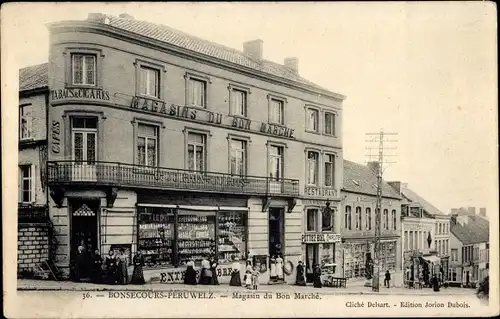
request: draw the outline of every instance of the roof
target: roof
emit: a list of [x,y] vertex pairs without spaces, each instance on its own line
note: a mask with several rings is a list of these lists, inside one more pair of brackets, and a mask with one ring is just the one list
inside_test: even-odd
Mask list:
[[401,194],[411,202],[415,202],[421,205],[421,206],[425,211],[427,214],[434,217],[438,216],[447,216],[447,215],[443,213],[437,208],[428,202],[416,193],[414,192],[410,189],[402,184],[401,187]]
[[258,61],[258,60],[235,49],[231,48],[187,34],[183,32],[167,26],[129,18],[125,18],[106,15],[109,20],[109,26],[130,32],[176,46],[185,49],[242,66],[258,71],[289,80],[301,85],[324,91],[343,98],[343,96],[333,92],[305,79],[283,65],[263,59]]
[[467,216],[468,220],[467,224],[463,225],[457,222],[452,222],[451,231],[463,245],[467,245],[479,243],[489,242],[489,222],[483,218],[476,216]]
[[24,91],[43,88],[48,87],[48,63],[40,64],[23,68],[19,70],[19,91]]
[[[343,187],[343,191],[359,193],[377,196],[377,176],[375,172],[367,166],[350,161],[344,159]],[[401,197],[397,191],[393,189],[393,188],[383,180],[382,185],[382,193],[383,197],[389,197],[391,198],[400,199]]]

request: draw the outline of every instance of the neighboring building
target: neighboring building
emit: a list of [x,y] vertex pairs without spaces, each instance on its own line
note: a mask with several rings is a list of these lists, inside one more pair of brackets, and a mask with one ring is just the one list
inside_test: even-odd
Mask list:
[[33,271],[37,264],[49,258],[49,237],[50,227],[46,203],[47,195],[47,188],[45,182],[45,178],[47,154],[46,117],[48,101],[48,91],[47,64],[42,64],[21,69],[19,75],[19,156],[18,161],[19,171],[18,218],[18,272]]
[[[378,163],[370,162],[367,166],[344,160],[344,172],[342,194],[342,236],[344,253],[343,264],[343,275],[347,278],[360,278],[365,277],[368,260],[374,260],[375,214],[377,195],[377,177]],[[401,212],[400,195],[384,181],[382,185],[381,224],[381,241],[380,268],[381,274],[387,270],[399,272],[401,268],[401,227],[400,218]]]
[[477,282],[488,276],[489,266],[489,222],[480,216],[467,214],[458,215],[453,213],[451,216],[451,250],[450,273],[450,280],[465,287],[475,287]]
[[[342,95],[328,91],[299,76],[297,58],[287,58],[283,66],[263,59],[263,43],[259,40],[244,43],[242,52],[190,36],[165,26],[135,20],[126,14],[117,17],[91,13],[86,21],[64,21],[51,24],[48,80],[50,89],[48,185],[50,189],[49,208],[58,240],[56,264],[69,274],[74,252],[82,240],[90,250],[99,249],[105,254],[111,249],[125,248],[132,255],[140,249],[146,258],[146,278],[157,277],[166,282],[179,282],[187,259],[192,258],[198,262],[214,253],[220,258],[221,282],[228,282],[231,257],[247,258],[249,253],[268,266],[269,256],[283,254],[288,282],[295,282],[293,270],[299,260],[309,260],[311,255],[328,263],[337,263],[340,222],[339,210],[343,171],[342,138]],[[266,283],[269,272],[265,271],[261,278]]]
[[401,207],[402,223],[402,231],[403,253],[405,280],[410,281],[422,281],[428,283],[433,274],[438,275],[443,281],[447,280],[450,250],[450,218],[409,188],[406,183],[396,182],[388,182],[402,197]]

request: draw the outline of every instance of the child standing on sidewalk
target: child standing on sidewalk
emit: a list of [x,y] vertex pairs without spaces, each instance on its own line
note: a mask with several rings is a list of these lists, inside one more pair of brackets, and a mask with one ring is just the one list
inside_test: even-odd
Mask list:
[[259,275],[259,271],[257,267],[258,266],[254,266],[251,274],[252,288],[253,290],[257,290],[259,283],[258,277]]

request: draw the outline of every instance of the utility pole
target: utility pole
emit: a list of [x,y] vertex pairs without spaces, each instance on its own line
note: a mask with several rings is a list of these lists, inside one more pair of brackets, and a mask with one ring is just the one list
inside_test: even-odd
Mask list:
[[[366,133],[367,138],[366,142],[371,143],[378,143],[378,152],[376,160],[378,164],[376,168],[377,182],[377,193],[375,215],[374,253],[374,256],[372,286],[372,291],[378,292],[380,283],[381,251],[380,236],[381,238],[381,223],[382,189],[382,185],[384,168],[384,163],[387,164],[395,163],[395,161],[384,161],[384,157],[392,157],[397,155],[391,154],[384,154],[384,146],[386,150],[391,149],[398,149],[395,147],[385,147],[384,143],[392,143],[397,141],[395,140],[385,140],[385,137],[390,136],[395,136],[399,133],[384,133],[382,128],[379,133]],[[368,162],[372,162],[372,157],[371,150],[376,149],[372,147],[365,147],[369,151],[368,158]]]

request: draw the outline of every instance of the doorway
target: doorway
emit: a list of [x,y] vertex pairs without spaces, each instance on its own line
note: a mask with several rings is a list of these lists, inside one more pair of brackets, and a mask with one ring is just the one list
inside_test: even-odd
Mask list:
[[314,265],[315,265],[319,263],[319,244],[306,244],[306,260],[305,265],[306,271],[306,282],[310,283],[313,282],[314,276],[313,277]]
[[71,200],[70,203],[71,218],[70,245],[70,259],[72,263],[75,259],[77,248],[83,243],[86,249],[87,253],[91,253],[97,249],[98,249],[98,222],[99,200]]
[[269,255],[271,256],[280,254],[283,258],[284,252],[284,208],[269,208],[269,241],[268,239]]

